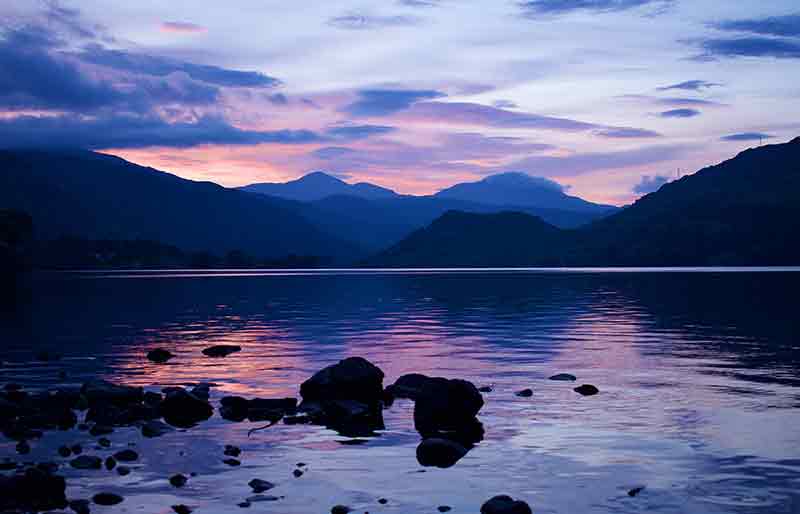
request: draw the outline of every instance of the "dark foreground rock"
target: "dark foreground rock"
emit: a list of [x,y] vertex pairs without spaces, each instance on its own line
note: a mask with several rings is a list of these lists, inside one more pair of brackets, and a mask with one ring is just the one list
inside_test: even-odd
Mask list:
[[148,352],[147,355],[148,360],[157,363],[165,363],[174,357],[174,354],[167,350],[162,348],[157,348]]
[[492,498],[485,503],[480,509],[481,514],[533,514],[528,504],[522,501],[517,501],[506,495],[500,495]]
[[86,397],[90,406],[111,404],[122,407],[126,407],[132,404],[141,403],[145,394],[141,387],[134,387],[114,384],[103,380],[94,380],[84,384],[81,390],[82,395]]
[[375,365],[360,357],[351,357],[323,369],[301,384],[300,391],[303,401],[346,400],[355,400],[367,404],[380,403],[383,397],[383,383],[384,373]]
[[415,428],[424,436],[443,430],[458,430],[462,427],[474,423],[476,416],[484,404],[482,395],[471,382],[459,379],[431,378],[425,384],[419,393],[415,402],[414,417]]
[[64,509],[67,505],[65,494],[66,483],[63,477],[51,474],[38,468],[29,468],[24,473],[10,476],[0,476],[0,511],[4,512],[15,511],[35,512],[56,509]]
[[92,500],[95,504],[105,506],[109,506],[116,505],[122,502],[125,499],[121,496],[113,493],[103,492],[105,493],[99,493],[93,496]]
[[257,479],[252,479],[248,484],[255,493],[262,493],[274,488],[275,484],[265,480]]
[[599,393],[599,389],[595,386],[590,384],[584,384],[575,388],[574,387],[574,391],[584,396],[590,396],[595,395]]
[[204,349],[202,352],[206,356],[218,358],[225,357],[233,353],[240,352],[242,348],[237,345],[216,345]]
[[469,449],[456,442],[448,439],[440,438],[429,438],[423,440],[418,446],[416,450],[417,461],[423,466],[432,466],[442,468],[449,468],[468,453]]
[[171,388],[167,393],[165,398],[160,406],[160,412],[166,422],[173,426],[181,428],[188,428],[208,419],[213,415],[213,407],[206,401],[181,388]]
[[80,455],[70,461],[70,465],[74,468],[83,470],[94,469],[102,469],[103,461],[100,457],[87,455]]
[[558,373],[560,374],[553,375],[549,377],[549,380],[558,381],[575,381],[578,379],[574,375],[566,373]]
[[530,388],[526,388],[515,393],[516,396],[521,397],[531,397],[533,396],[533,392]]
[[237,396],[227,396],[221,399],[220,415],[226,420],[238,422],[248,420],[253,422],[264,421],[277,421],[289,414],[295,413],[297,408],[297,398],[267,399],[258,398],[248,399]]
[[148,438],[159,437],[174,430],[173,428],[166,424],[160,421],[156,420],[152,420],[143,424],[141,428],[141,432],[143,436]]
[[401,376],[397,379],[394,384],[387,386],[386,391],[389,395],[398,398],[405,398],[413,400],[417,400],[424,387],[432,378],[425,375],[416,373],[412,373]]

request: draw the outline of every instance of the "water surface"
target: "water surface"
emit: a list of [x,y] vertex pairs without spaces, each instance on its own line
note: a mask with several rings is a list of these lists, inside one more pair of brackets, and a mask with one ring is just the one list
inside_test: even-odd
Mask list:
[[[66,469],[69,497],[87,497],[103,489],[123,493],[127,501],[104,511],[167,513],[176,502],[194,506],[198,513],[229,513],[251,493],[246,483],[255,476],[276,483],[277,502],[253,503],[252,511],[288,514],[324,513],[337,503],[373,513],[435,513],[437,505],[450,505],[455,513],[476,513],[485,499],[502,492],[526,500],[536,513],[800,513],[800,334],[797,307],[800,272],[791,269],[581,270],[228,271],[41,273],[0,314],[3,348],[0,382],[14,381],[31,388],[78,384],[94,376],[158,390],[167,385],[214,382],[213,400],[229,394],[266,397],[297,396],[299,384],[319,369],[348,356],[363,355],[385,370],[387,384],[408,371],[462,378],[493,387],[480,414],[487,437],[451,469],[421,468],[414,455],[420,438],[412,426],[413,403],[401,399],[385,412],[386,431],[356,442],[321,427],[279,425],[247,436],[256,424],[227,422],[216,416],[195,429],[145,441],[133,427],[111,433],[112,449],[94,450],[91,438],[79,430],[49,434],[34,446],[30,459],[55,459],[54,447],[79,442],[101,456],[135,443],[143,457],[130,476]],[[571,391],[574,384],[547,380],[547,376],[565,371],[601,388],[600,395],[584,398]],[[244,350],[223,360],[208,359],[199,352],[210,344],[239,344]],[[143,355],[154,347],[165,347],[178,355],[167,365],[148,364]],[[234,468],[222,464],[224,444],[242,446],[242,466]],[[175,473],[197,473],[182,490],[170,487],[166,478]],[[44,363],[32,359],[39,350],[63,355],[62,360]],[[13,443],[1,441],[0,457],[14,456]],[[291,475],[298,461],[308,464],[302,478]],[[533,388],[532,398],[516,398],[514,391]],[[633,499],[626,492],[637,485],[646,489]]]

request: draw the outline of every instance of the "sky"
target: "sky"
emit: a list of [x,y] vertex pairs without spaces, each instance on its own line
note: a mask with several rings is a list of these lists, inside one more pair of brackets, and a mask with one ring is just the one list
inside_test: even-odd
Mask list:
[[264,0],[190,1],[25,0],[0,4],[0,147],[83,148],[111,153],[188,178],[232,186],[293,179],[311,171],[323,170],[350,182],[367,181],[410,194],[428,194],[458,182],[478,180],[493,173],[517,171],[554,180],[570,193],[593,201],[623,205],[677,177],[729,158],[750,146],[786,141],[800,135],[800,9],[795,0],[529,0],[419,0],[283,2]]

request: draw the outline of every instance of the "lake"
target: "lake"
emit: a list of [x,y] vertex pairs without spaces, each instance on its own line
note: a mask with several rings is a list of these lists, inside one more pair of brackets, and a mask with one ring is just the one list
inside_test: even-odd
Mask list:
[[[86,498],[102,490],[122,493],[126,501],[115,507],[95,508],[103,512],[167,513],[180,502],[208,514],[238,512],[237,504],[253,494],[247,484],[254,477],[274,482],[276,501],[253,502],[250,511],[289,514],[325,513],[338,503],[369,513],[437,513],[437,506],[451,506],[453,513],[477,513],[485,500],[502,492],[528,502],[535,513],[800,513],[800,273],[798,269],[588,270],[208,271],[37,273],[11,303],[3,304],[0,325],[3,341],[0,383],[17,382],[30,389],[79,384],[93,377],[159,390],[165,386],[213,381],[212,402],[230,394],[265,397],[298,396],[298,385],[318,370],[348,356],[364,356],[385,371],[385,386],[409,371],[463,379],[492,388],[479,415],[486,438],[450,469],[422,468],[417,461],[412,401],[398,400],[384,412],[385,428],[374,437],[349,439],[323,427],[279,424],[248,436],[248,431],[264,423],[231,423],[216,416],[195,428],[145,440],[134,427],[113,432],[109,449],[95,449],[95,438],[77,430],[47,433],[23,460],[59,460],[54,448],[79,442],[92,454],[104,456],[134,443],[141,456],[130,475],[63,468],[70,498]],[[205,357],[200,350],[213,344],[237,344],[244,349],[222,360]],[[144,354],[155,347],[166,347],[178,356],[163,366],[147,362]],[[242,447],[241,466],[231,467],[222,462],[226,443]],[[182,489],[172,488],[166,479],[174,473],[196,473]],[[584,383],[597,385],[600,394],[584,398],[571,389]],[[13,443],[2,438],[0,456],[17,458]],[[577,383],[547,380],[557,372],[577,375]],[[35,353],[61,354],[61,360],[37,361]],[[534,390],[529,398],[514,395],[524,387]],[[635,498],[627,494],[634,487],[645,487]],[[303,477],[292,474],[302,462]]]

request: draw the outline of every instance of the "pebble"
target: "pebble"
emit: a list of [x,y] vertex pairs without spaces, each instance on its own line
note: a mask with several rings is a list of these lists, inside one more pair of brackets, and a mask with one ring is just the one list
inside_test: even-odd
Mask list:
[[532,397],[534,392],[530,389],[524,389],[522,390],[517,392],[515,396],[522,397]]
[[169,478],[169,481],[171,485],[177,488],[183,487],[187,483],[188,479],[187,477],[181,474],[176,474]]
[[125,499],[121,496],[113,493],[99,493],[94,495],[92,499],[94,503],[99,505],[108,506],[115,505],[120,503]]
[[595,386],[590,384],[584,384],[575,388],[574,387],[574,391],[584,396],[590,396],[595,395],[599,393],[599,389]]
[[191,508],[183,504],[178,504],[180,505],[173,505],[172,507],[173,511],[177,514],[191,514],[192,510]]
[[232,458],[227,459],[223,460],[223,464],[224,463],[230,466],[237,466],[241,465],[241,462],[239,460]]

